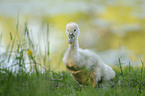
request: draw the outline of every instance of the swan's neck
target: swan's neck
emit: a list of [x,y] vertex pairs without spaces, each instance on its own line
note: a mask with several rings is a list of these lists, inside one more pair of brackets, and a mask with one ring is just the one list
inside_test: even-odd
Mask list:
[[69,46],[68,51],[72,54],[73,54],[77,53],[79,48],[78,39],[77,38],[73,40],[75,41],[71,44],[69,44]]

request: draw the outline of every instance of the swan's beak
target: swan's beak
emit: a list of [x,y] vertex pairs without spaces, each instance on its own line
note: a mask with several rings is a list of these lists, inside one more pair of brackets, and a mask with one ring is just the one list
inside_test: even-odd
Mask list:
[[71,33],[67,36],[69,37],[68,42],[70,44],[72,44],[75,36]]

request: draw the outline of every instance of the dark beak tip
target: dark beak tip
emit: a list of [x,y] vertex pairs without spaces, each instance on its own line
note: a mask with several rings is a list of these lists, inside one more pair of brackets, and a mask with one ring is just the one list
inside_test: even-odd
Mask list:
[[68,42],[68,44],[72,44],[72,42]]

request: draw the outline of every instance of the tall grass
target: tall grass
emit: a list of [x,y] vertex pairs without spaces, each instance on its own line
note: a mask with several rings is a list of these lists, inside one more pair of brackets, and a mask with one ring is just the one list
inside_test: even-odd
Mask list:
[[[121,59],[119,57],[118,61],[118,65],[120,66],[114,68],[115,72],[116,72],[116,76],[112,82],[108,82],[107,84],[102,84],[102,87],[92,88],[91,85],[85,86],[80,86],[71,76],[68,71],[64,72],[60,72],[56,73],[51,70],[49,65],[47,69],[44,65],[46,64],[50,54],[49,49],[49,25],[47,24],[46,23],[47,27],[46,38],[48,44],[44,50],[45,50],[45,56],[40,58],[44,60],[42,61],[44,62],[39,62],[38,63],[39,59],[35,54],[36,50],[36,45],[34,44],[30,35],[29,29],[27,23],[25,24],[24,33],[23,40],[22,40],[17,44],[16,45],[16,40],[17,36],[15,35],[14,34],[14,38],[10,32],[10,42],[4,54],[0,53],[1,58],[0,59],[0,66],[6,65],[10,62],[11,66],[5,67],[0,67],[0,96],[145,96],[145,80],[144,78],[145,74],[144,67],[144,63],[142,60],[142,66],[137,68],[132,68],[130,62],[127,67],[123,68],[122,67]],[[27,70],[26,64],[30,66],[30,70]],[[17,23],[16,30],[16,34],[18,31],[18,25]],[[15,68],[16,69],[10,71],[14,66]],[[1,34],[0,38],[1,40],[2,36]],[[28,60],[25,58],[28,57]],[[62,54],[60,58],[62,58]]]

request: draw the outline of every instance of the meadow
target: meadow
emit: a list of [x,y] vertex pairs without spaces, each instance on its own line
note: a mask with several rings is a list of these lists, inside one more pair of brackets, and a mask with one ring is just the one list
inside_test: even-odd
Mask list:
[[[113,67],[116,73],[116,76],[111,82],[103,84],[99,84],[98,87],[94,88],[90,85],[79,85],[72,77],[69,73],[68,71],[56,72],[52,71],[49,66],[45,66],[46,64],[49,65],[49,62],[47,62],[49,57],[49,50],[46,49],[50,49],[49,48],[49,42],[48,40],[48,45],[45,50],[47,51],[44,57],[40,57],[38,58],[34,53],[38,50],[33,50],[35,46],[31,40],[29,32],[29,29],[26,23],[24,34],[24,38],[17,43],[15,43],[17,37],[16,35],[12,36],[10,32],[9,37],[10,35],[11,39],[7,48],[4,52],[0,54],[0,86],[0,96],[145,96],[145,78],[144,63],[141,61],[142,66],[138,67],[132,67],[130,63],[126,67],[122,67],[122,62],[120,58],[118,58],[118,63],[116,67]],[[11,66],[7,67],[2,67],[7,64],[11,62]],[[18,23],[16,26],[16,34],[18,31]],[[29,65],[29,69],[28,71],[26,65]],[[26,62],[26,57],[27,57],[29,62]],[[49,34],[49,30],[47,30],[47,34]],[[41,59],[40,62],[39,61],[38,63],[39,59]],[[64,56],[60,57],[61,58]]]
[[114,68],[114,69],[116,73],[116,77],[112,81],[111,83],[98,85],[98,87],[94,88],[93,87],[89,85],[85,85],[81,86],[74,80],[68,72],[69,71],[64,72],[60,72],[56,73],[52,71],[48,70],[47,70],[43,73],[39,71],[38,71],[36,75],[36,72],[32,72],[31,74],[20,69],[18,73],[14,73],[6,69],[0,69],[0,96],[144,96],[145,94],[145,80],[144,78],[145,74],[144,67],[142,66],[139,68],[134,68],[130,66],[127,67],[123,69],[121,68],[123,67]]

